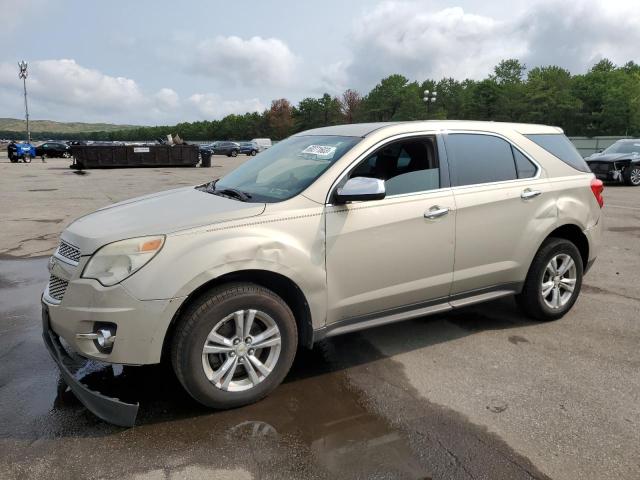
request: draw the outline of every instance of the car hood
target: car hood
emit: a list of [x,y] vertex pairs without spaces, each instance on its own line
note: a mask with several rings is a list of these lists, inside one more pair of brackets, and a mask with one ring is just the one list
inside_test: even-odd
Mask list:
[[118,240],[140,236],[171,233],[190,228],[260,215],[265,209],[265,203],[246,203],[200,191],[193,187],[185,187],[135,198],[111,205],[75,220],[62,234],[62,239],[78,247],[84,255],[91,254],[101,246]]
[[599,154],[593,155],[585,159],[587,163],[595,161],[602,162],[602,161],[607,162],[619,161],[620,160],[639,159],[640,161],[640,156],[628,153],[611,153],[609,154]]

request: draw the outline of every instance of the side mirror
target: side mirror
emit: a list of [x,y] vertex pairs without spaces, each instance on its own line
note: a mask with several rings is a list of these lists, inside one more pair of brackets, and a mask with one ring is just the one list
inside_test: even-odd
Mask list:
[[335,203],[339,204],[343,204],[348,202],[361,201],[377,200],[385,198],[386,193],[384,181],[376,178],[360,177],[355,177],[348,180],[343,187],[338,188],[334,196]]

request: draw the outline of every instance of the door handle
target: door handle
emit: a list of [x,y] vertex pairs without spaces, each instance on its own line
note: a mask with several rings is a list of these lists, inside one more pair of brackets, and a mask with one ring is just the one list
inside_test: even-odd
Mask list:
[[528,188],[521,193],[521,198],[526,200],[527,199],[535,198],[536,197],[542,194],[542,191],[537,190],[533,190]]
[[442,208],[436,205],[432,207],[424,213],[424,218],[429,219],[435,219],[446,215],[449,213],[450,209],[447,207]]

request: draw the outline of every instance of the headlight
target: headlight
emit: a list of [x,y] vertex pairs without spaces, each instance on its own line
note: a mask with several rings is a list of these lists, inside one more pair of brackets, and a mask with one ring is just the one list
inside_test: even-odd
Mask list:
[[119,241],[103,246],[91,257],[82,274],[83,278],[97,279],[103,286],[112,286],[126,279],[150,261],[161,249],[165,241],[165,236],[147,236]]

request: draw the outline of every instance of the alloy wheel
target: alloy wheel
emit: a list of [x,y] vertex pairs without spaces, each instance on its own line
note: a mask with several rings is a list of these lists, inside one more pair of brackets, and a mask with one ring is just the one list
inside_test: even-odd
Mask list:
[[633,185],[640,185],[640,167],[636,167],[631,170],[630,175],[630,180]]
[[213,385],[222,390],[234,392],[249,390],[265,380],[273,370],[277,364],[281,348],[281,336],[279,328],[273,318],[264,312],[252,309],[237,311],[227,316],[215,325],[207,337],[202,352],[202,362],[204,371],[207,378]]
[[562,253],[554,256],[547,265],[543,274],[541,289],[541,295],[546,305],[550,308],[556,310],[565,306],[570,300],[574,292],[577,280],[577,271],[575,262],[570,255]]

